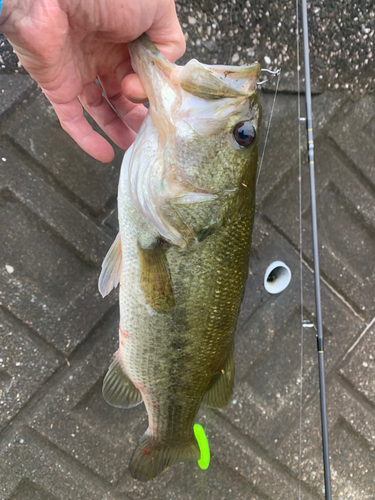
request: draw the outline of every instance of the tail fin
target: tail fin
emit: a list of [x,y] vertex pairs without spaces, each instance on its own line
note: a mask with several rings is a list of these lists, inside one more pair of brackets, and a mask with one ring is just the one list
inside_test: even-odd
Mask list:
[[182,462],[190,462],[198,461],[200,457],[200,452],[198,444],[194,435],[192,435],[191,441],[187,443],[171,445],[167,445],[163,443],[159,443],[155,441],[148,430],[140,440],[138,445],[134,452],[130,462],[129,468],[133,478],[145,482],[150,480],[156,477],[171,465]]

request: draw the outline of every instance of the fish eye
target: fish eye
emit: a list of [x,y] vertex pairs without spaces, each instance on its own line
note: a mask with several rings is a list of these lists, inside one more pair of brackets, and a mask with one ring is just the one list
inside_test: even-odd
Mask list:
[[233,135],[235,140],[239,146],[243,147],[247,147],[251,145],[254,140],[256,136],[256,132],[254,127],[251,122],[245,121],[247,122],[241,122],[236,125],[233,131]]

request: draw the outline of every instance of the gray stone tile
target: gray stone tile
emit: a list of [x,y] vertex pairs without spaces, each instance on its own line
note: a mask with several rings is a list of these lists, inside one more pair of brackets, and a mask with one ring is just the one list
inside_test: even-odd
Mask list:
[[[285,467],[273,460],[257,442],[250,439],[227,422],[220,412],[214,412],[202,407],[197,420],[204,428],[209,441],[211,453],[222,463],[231,469],[236,471],[268,498],[275,500],[281,500],[294,497],[298,488],[298,483],[295,477],[285,471]],[[302,499],[311,500],[316,498],[303,483],[302,486]]]
[[118,216],[118,212],[117,207],[109,213],[105,218],[103,221],[103,225],[104,224],[110,228],[116,233],[118,232],[119,228]]
[[55,496],[51,495],[51,493],[46,491],[38,485],[27,479],[22,479],[15,490],[12,493],[9,498],[9,500],[55,500],[56,498]]
[[348,380],[355,390],[356,390],[375,405],[375,327],[373,326],[368,329],[358,345],[356,345],[351,358],[346,365],[341,368],[340,372],[346,380]]
[[114,295],[103,301],[97,290],[97,282],[100,271],[100,265],[112,240],[94,224],[72,207],[66,199],[55,192],[48,185],[25,168],[14,153],[4,152],[7,161],[2,163],[0,174],[0,222],[3,238],[0,250],[0,303],[11,310],[17,317],[26,322],[45,339],[61,351],[68,353],[87,336],[91,329],[115,300]]
[[0,308],[0,336],[1,340],[0,347],[0,429],[4,427],[11,418],[19,411],[35,392],[49,377],[59,365],[60,357],[54,354],[53,350],[47,348],[35,339],[28,328]]
[[[298,165],[298,120],[296,95],[280,95],[276,101],[275,108],[261,171],[257,188],[257,200],[258,208],[269,197],[273,198],[278,190],[278,184],[288,170]],[[318,137],[332,117],[339,109],[342,104],[346,100],[346,96],[339,96],[326,93],[313,98],[312,103],[315,137]],[[263,142],[270,117],[273,96],[269,94],[262,94],[260,99],[264,107],[261,137],[259,151],[259,158],[261,158],[263,150]],[[301,147],[305,150],[306,142],[304,132],[304,126],[301,125]],[[300,106],[303,107],[303,101]]]
[[[8,280],[8,287],[14,287],[15,293],[19,286],[18,281],[21,279],[38,287],[30,297],[32,303],[40,303],[43,295],[50,304],[42,304],[43,308],[51,307],[51,301],[62,305],[67,302],[82,289],[90,278],[97,271],[89,266],[84,264],[74,255],[62,246],[54,234],[31,212],[20,203],[18,199],[5,192],[1,199],[0,220],[0,231],[4,238],[1,268],[5,269]],[[13,271],[9,272],[4,268],[11,265]],[[13,225],[8,225],[11,220]]]
[[[97,290],[98,269],[84,264],[59,243],[49,229],[15,199],[4,197],[1,204],[0,229],[6,240],[6,248],[0,261],[2,271],[0,275],[0,289],[2,293],[1,303],[11,309],[19,318],[28,323],[47,340],[63,351],[69,349],[69,342],[74,345],[79,338],[84,338],[98,319],[108,306],[108,302],[100,299]],[[83,312],[78,318],[75,312],[75,323],[70,324],[65,317],[71,315],[72,306],[76,312],[78,308]],[[92,317],[82,307],[89,294]],[[99,309],[95,312],[93,299],[96,295]],[[9,228],[9,219],[14,223]],[[61,336],[62,329],[66,333]]]
[[7,149],[0,147],[0,191],[11,191],[20,202],[41,219],[69,246],[86,262],[100,266],[105,255],[112,242],[112,238],[103,232],[95,222],[77,210],[75,206],[64,196],[36,174],[25,161],[10,145]]
[[155,480],[145,484],[134,481],[128,473],[119,484],[118,491],[123,491],[136,498],[157,500],[163,498],[178,500],[220,500],[229,498],[236,500],[244,499],[259,500],[268,500],[269,497],[262,494],[257,487],[247,481],[237,472],[229,469],[215,458],[212,458],[210,464],[209,469],[205,471],[199,469],[198,464],[182,464],[174,467]]
[[[22,428],[13,433],[9,440],[1,443],[2,455],[2,462],[0,466],[0,493],[4,499],[27,499],[42,498],[65,500],[114,500],[120,498],[116,495],[112,494],[109,487],[96,476],[82,466],[75,460],[63,453],[41,436],[27,428]],[[122,495],[121,500],[125,500],[128,498]]]
[[[320,263],[322,275],[354,306],[359,314],[368,319],[372,318],[374,310],[375,281],[374,268],[367,264],[375,259],[375,218],[374,195],[345,163],[335,147],[323,140],[316,143],[316,181]],[[277,191],[264,207],[263,212],[280,231],[285,233],[296,249],[299,246],[298,197],[297,171],[289,173],[278,186]],[[302,205],[303,225],[303,251],[306,259],[312,266],[312,255],[309,184],[308,172],[304,166],[303,177]]]
[[[258,219],[255,228],[252,256],[250,263],[251,269],[257,269],[256,273],[252,272],[249,278],[237,332],[236,355],[236,381],[232,403],[223,413],[235,427],[273,453],[277,450],[281,440],[284,439],[299,416],[300,366],[300,288],[298,255],[293,249],[272,227]],[[350,309],[323,284],[322,289],[322,306],[325,338],[326,368],[328,373],[334,368],[363,328],[363,322],[353,315]],[[318,377],[316,344],[315,335],[313,329],[306,329],[304,335],[304,404],[317,392]],[[291,268],[292,280],[288,288],[279,295],[269,295],[263,288],[263,274],[270,263],[275,260],[282,260]],[[312,273],[304,266],[303,274],[304,292],[304,318],[313,321],[315,308],[313,280]]]
[[118,314],[116,310],[108,316],[91,336],[96,337],[92,349],[82,349],[70,359],[70,365],[66,367],[55,387],[43,399],[28,418],[29,425],[36,431],[47,438],[66,453],[77,460],[109,482],[117,482],[127,469],[131,455],[140,437],[147,428],[147,416],[143,405],[129,410],[122,410],[111,407],[104,400],[101,393],[102,380],[110,364],[112,356],[118,348]]
[[353,163],[360,172],[372,185],[375,190],[375,164],[374,160],[375,156],[375,97],[369,95],[358,101],[354,102],[349,101],[343,107],[332,122],[329,130],[329,134],[337,144]]
[[364,440],[354,432],[353,428],[344,421],[339,421],[332,433],[330,438],[332,450],[331,457],[335,482],[334,492],[340,499],[361,498],[370,500],[374,498],[375,486],[374,472],[375,468],[375,458],[374,447]]
[[[375,460],[374,448],[375,444],[375,415],[369,412],[338,383],[334,383],[328,388],[327,395],[328,419],[331,462],[332,488],[333,498],[370,500],[374,499],[375,484],[374,480]],[[321,448],[321,433],[320,414],[318,397],[316,397],[305,410],[303,414],[302,439],[302,478],[315,488],[316,492],[321,493],[323,483],[323,470]],[[297,426],[295,432],[284,442],[279,451],[278,458],[286,463],[294,472],[298,475],[298,460],[299,432]]]
[[56,179],[63,189],[68,190],[70,194],[83,202],[94,214],[99,215],[104,207],[113,203],[116,197],[120,162],[123,153],[118,149],[116,159],[110,164],[103,164],[90,157],[82,151],[61,127],[54,112],[52,107],[44,96],[40,95],[36,100],[25,109],[20,118],[10,125],[7,134],[15,143],[25,151]]

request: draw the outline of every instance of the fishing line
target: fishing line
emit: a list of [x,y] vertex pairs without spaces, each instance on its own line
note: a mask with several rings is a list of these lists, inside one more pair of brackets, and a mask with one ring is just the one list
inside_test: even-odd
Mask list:
[[[262,166],[266,147],[268,139],[270,129],[273,116],[274,110],[279,84],[281,73],[281,69],[277,69],[276,71],[272,71],[267,69],[262,69],[261,72],[265,72],[269,73],[274,76],[277,76],[277,80],[276,85],[273,102],[271,110],[270,118],[267,129],[265,141],[262,154],[258,172],[257,176],[256,185],[258,184],[259,179]],[[261,85],[267,82],[269,80],[267,79],[257,83],[257,86]]]

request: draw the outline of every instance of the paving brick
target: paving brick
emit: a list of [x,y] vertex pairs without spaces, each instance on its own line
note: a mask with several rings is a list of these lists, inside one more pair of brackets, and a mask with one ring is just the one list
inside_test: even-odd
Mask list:
[[119,229],[118,214],[117,207],[111,211],[105,218],[102,223],[106,225],[109,227],[117,234],[117,233]]
[[343,107],[332,122],[329,131],[329,135],[337,144],[353,163],[356,169],[372,184],[372,188],[375,189],[375,167],[374,163],[375,151],[375,97],[369,95],[358,101],[354,102],[349,101]]
[[375,406],[375,331],[375,327],[373,326],[368,329],[358,345],[353,346],[355,349],[349,362],[341,368],[340,372],[342,375],[353,387],[357,391]]
[[[5,192],[1,201],[0,230],[6,240],[4,255],[5,259],[1,266],[9,280],[8,287],[14,286],[14,296],[19,285],[18,281],[20,276],[27,282],[39,287],[30,297],[31,302],[40,302],[42,292],[50,300],[63,304],[79,292],[81,288],[85,286],[92,273],[90,266],[84,264],[75,256],[60,244],[54,234],[31,212],[20,203],[17,198]],[[6,271],[5,265],[11,266],[13,271]],[[9,228],[9,220],[15,221]],[[49,306],[43,303],[42,307],[46,308]],[[39,253],[35,253],[36,247]]]
[[118,490],[128,492],[129,497],[133,494],[134,499],[144,499],[156,500],[160,499],[187,500],[221,500],[229,498],[236,500],[244,499],[249,500],[268,500],[269,497],[262,494],[257,487],[248,482],[237,472],[229,469],[215,458],[213,458],[207,471],[200,470],[197,464],[182,464],[174,467],[154,481],[147,483],[140,483],[132,480],[129,474],[126,475],[118,486]]
[[17,117],[7,131],[8,136],[34,159],[66,189],[75,197],[79,199],[97,215],[101,213],[103,208],[113,204],[116,198],[119,172],[119,167],[123,153],[117,147],[115,160],[110,164],[105,165],[93,159],[83,152],[61,127],[54,112],[52,107],[44,96],[40,96],[24,110],[21,117]]
[[93,348],[82,348],[70,360],[70,366],[66,367],[53,389],[43,399],[28,417],[27,422],[37,432],[46,437],[63,451],[109,482],[117,482],[127,469],[133,451],[140,437],[147,428],[147,416],[143,405],[129,410],[120,410],[109,406],[104,400],[101,393],[102,380],[110,364],[113,353],[118,349],[118,314],[117,309],[107,317],[91,336],[95,338]]
[[[268,140],[264,156],[264,160],[257,188],[257,203],[259,208],[267,196],[274,195],[273,191],[287,171],[298,164],[298,126],[297,101],[295,96],[281,94],[277,99]],[[313,98],[312,104],[313,108],[314,133],[317,138],[321,132],[346,99],[346,96],[339,96],[326,93]],[[273,96],[269,94],[259,96],[264,107],[261,136],[265,137],[271,110]],[[301,137],[301,147],[305,147],[305,137],[302,130]],[[263,138],[260,142],[260,159],[263,151]]]
[[46,491],[38,485],[27,479],[23,479],[18,485],[17,487],[10,496],[8,500],[57,500],[55,496],[51,495],[51,493]]
[[[21,428],[13,433],[10,439],[1,443],[2,460],[0,466],[0,493],[2,500],[20,498],[25,499],[42,498],[65,500],[119,500],[119,496],[110,492],[110,488],[96,476],[56,448],[44,438],[27,428]],[[122,495],[120,500],[127,500],[126,496]]]
[[[348,166],[336,148],[324,140],[318,140],[316,146],[317,214],[318,218],[320,266],[323,275],[356,309],[360,315],[369,319],[373,316],[375,309],[373,298],[375,294],[375,270],[367,264],[375,258],[375,212],[373,194]],[[285,176],[275,192],[275,196],[270,198],[262,213],[267,216],[278,229],[288,236],[296,249],[299,245],[298,200],[298,191],[297,172],[294,171]],[[308,262],[312,263],[312,254],[309,185],[308,173],[305,166],[303,174],[302,212],[303,216],[303,251]]]
[[0,308],[0,336],[1,340],[0,353],[0,429],[20,410],[33,394],[53,372],[58,367],[59,358],[52,350],[38,342],[28,328]]
[[57,193],[43,181],[25,167],[14,151],[0,151],[6,161],[1,163],[0,176],[0,223],[3,241],[0,251],[0,302],[24,322],[28,322],[39,334],[61,351],[68,353],[87,336],[90,331],[114,301],[113,297],[103,300],[97,290],[97,281],[100,270],[100,264],[113,240],[75,209],[62,195]]
[[[227,422],[219,412],[215,412],[202,408],[197,419],[204,427],[210,444],[211,453],[229,468],[238,472],[248,481],[267,497],[273,500],[283,500],[287,498],[294,498],[298,489],[298,484],[296,478],[286,472],[285,467],[273,460],[256,441],[250,439]],[[302,486],[303,500],[311,500],[316,498],[303,483]]]
[[[375,425],[375,414],[366,410],[358,400],[339,384],[335,382],[328,388],[327,397],[329,436],[331,458],[332,490],[334,498],[370,500],[374,499],[375,485],[374,479],[375,461],[374,447],[375,443],[374,429]],[[316,397],[305,410],[303,415],[302,438],[302,476],[318,493],[322,492],[323,479],[321,445],[321,435],[319,403]],[[299,431],[297,430],[285,441],[279,451],[278,459],[283,460],[297,475],[298,471],[298,461]]]
[[334,492],[338,497],[343,499],[358,498],[371,500],[374,498],[375,490],[374,469],[375,471],[375,458],[374,447],[364,440],[353,431],[352,427],[344,421],[339,421],[331,436],[333,473],[335,480]]
[[27,97],[31,90],[36,87],[36,83],[27,75],[4,75],[0,74],[0,119],[4,118],[8,114],[13,110],[14,105],[22,102],[25,97]]
[[[257,218],[255,227],[252,256],[250,260],[251,274],[249,278],[238,327],[236,349],[236,381],[233,397],[237,404],[231,404],[224,414],[234,426],[266,448],[274,453],[277,449],[281,440],[289,431],[299,415],[300,339],[300,298],[299,259],[297,254],[289,244],[269,225]],[[332,370],[362,330],[363,322],[356,317],[348,307],[323,284],[322,289],[322,302],[327,372]],[[318,374],[315,336],[312,329],[306,329],[304,348],[304,401],[305,403],[317,392]],[[290,267],[292,274],[292,282],[285,291],[277,295],[269,295],[263,288],[263,274],[270,263],[276,260],[282,260]],[[313,321],[315,308],[313,278],[312,273],[304,266],[303,276],[304,288],[304,318]]]
[[66,197],[40,178],[18,153],[8,144],[6,149],[0,146],[0,191],[11,191],[18,200],[47,224],[72,250],[76,251],[81,259],[92,264],[100,265],[105,254],[112,242],[112,238],[102,231],[95,222],[79,211]]

